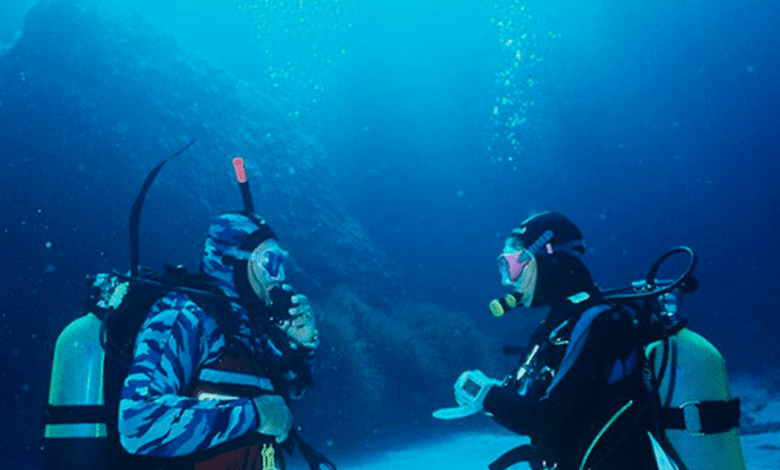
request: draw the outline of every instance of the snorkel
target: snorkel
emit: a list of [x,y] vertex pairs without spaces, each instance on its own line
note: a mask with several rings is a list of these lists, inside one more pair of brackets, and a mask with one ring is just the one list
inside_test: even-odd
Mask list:
[[240,189],[245,212],[250,214],[254,213],[254,205],[247,177],[245,169],[243,157],[235,156],[232,161],[236,179]]
[[[232,164],[241,195],[243,206],[242,215],[259,227],[257,231],[249,234],[241,243],[238,250],[241,254],[241,262],[234,266],[234,281],[240,293],[248,304],[254,303],[248,299],[253,299],[255,295],[259,296],[261,301],[265,303],[272,302],[269,295],[272,289],[271,280],[261,274],[258,263],[253,259],[256,249],[268,240],[274,238],[273,232],[261,231],[260,228],[267,227],[266,222],[254,213],[254,205],[243,157],[235,156],[232,160]],[[243,274],[237,276],[239,272]]]
[[[296,292],[288,285],[277,285],[266,289],[267,299],[270,303],[269,320],[279,326],[286,324],[294,320],[290,312],[298,310],[298,315],[311,315],[308,303],[301,305],[300,299],[296,300]],[[254,206],[243,159],[239,156],[235,156],[232,161],[236,179],[240,190],[244,207],[246,214],[254,214]],[[282,268],[283,259],[287,256],[286,251],[269,253],[269,259],[263,268],[273,277],[279,275]],[[308,343],[302,343],[292,334],[285,332],[294,347],[301,347],[306,350],[315,350],[319,343],[318,334],[314,326],[314,331]],[[264,284],[256,276],[252,276],[254,268],[249,268],[249,273],[256,283]],[[265,289],[265,285],[257,285],[261,289]],[[285,276],[282,270],[281,275]]]
[[265,222],[254,213],[255,209],[243,157],[237,156],[232,159],[236,181],[239,187],[244,208],[243,215],[251,219],[259,226],[266,229],[249,235],[242,243],[240,249],[246,252],[246,259],[234,267],[239,272],[246,273],[246,276],[237,275],[234,279],[237,286],[243,286],[239,290],[245,300],[246,306],[253,306],[255,295],[264,307],[264,314],[275,324],[289,319],[289,311],[294,305],[292,299],[295,293],[289,286],[283,286],[284,277],[283,262],[288,254],[279,248],[261,255],[256,252],[258,248],[271,241],[275,244],[275,238]]

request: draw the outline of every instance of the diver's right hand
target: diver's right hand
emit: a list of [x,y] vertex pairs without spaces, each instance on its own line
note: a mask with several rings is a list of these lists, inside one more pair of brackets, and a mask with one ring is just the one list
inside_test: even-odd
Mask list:
[[282,442],[287,439],[292,423],[292,414],[282,397],[278,395],[260,395],[252,400],[257,411],[260,423],[257,429],[259,433],[275,437],[277,442]]

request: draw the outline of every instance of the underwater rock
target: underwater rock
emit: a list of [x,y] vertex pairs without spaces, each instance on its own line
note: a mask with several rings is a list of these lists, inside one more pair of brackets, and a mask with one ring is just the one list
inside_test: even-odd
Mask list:
[[79,217],[79,232],[115,234],[92,239],[93,248],[110,252],[124,264],[128,250],[126,238],[114,236],[124,231],[129,209],[145,175],[159,161],[194,138],[197,143],[163,171],[150,194],[142,226],[142,264],[180,263],[183,257],[196,266],[209,218],[222,211],[240,209],[240,199],[231,177],[230,158],[236,154],[245,156],[258,213],[267,218],[293,256],[293,276],[302,291],[316,293],[347,279],[384,292],[390,287],[397,289],[397,266],[375,245],[334,194],[331,156],[269,97],[217,67],[185,55],[173,40],[157,32],[137,16],[100,8],[93,2],[47,1],[29,9],[19,41],[0,58],[0,152],[3,156],[0,182],[6,192],[5,208],[10,214],[28,212],[27,201],[37,199],[41,212],[67,214],[72,219],[60,229],[65,235],[57,241],[62,250],[81,248],[78,235],[69,239]]

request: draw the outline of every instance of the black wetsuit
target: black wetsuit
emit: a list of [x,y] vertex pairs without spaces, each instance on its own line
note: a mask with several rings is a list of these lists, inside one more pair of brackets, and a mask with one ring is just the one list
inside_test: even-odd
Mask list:
[[[648,399],[642,376],[641,334],[630,311],[600,303],[588,302],[584,305],[567,304],[553,309],[532,337],[532,344],[541,344],[537,370],[545,365],[556,372],[535,381],[524,395],[520,396],[513,385],[493,388],[486,397],[484,407],[498,423],[515,432],[531,437],[535,457],[531,459],[532,468],[579,469],[586,458],[588,469],[631,470],[657,469],[647,431]],[[556,340],[550,340],[551,331]]]

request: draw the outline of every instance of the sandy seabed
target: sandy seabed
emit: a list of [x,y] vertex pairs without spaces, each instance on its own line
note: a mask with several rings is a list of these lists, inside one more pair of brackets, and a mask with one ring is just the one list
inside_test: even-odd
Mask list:
[[[506,451],[525,442],[523,438],[497,429],[495,433],[487,432],[460,433],[438,439],[431,439],[411,444],[407,447],[383,452],[367,458],[352,462],[341,462],[339,470],[383,470],[392,469],[415,470],[431,470],[486,469],[489,464]],[[780,469],[780,395],[771,392],[763,386],[763,381],[755,378],[741,378],[732,382],[734,395],[742,399],[742,412],[743,432],[741,440],[747,470]],[[519,464],[511,468],[515,470],[529,469],[527,464]]]

